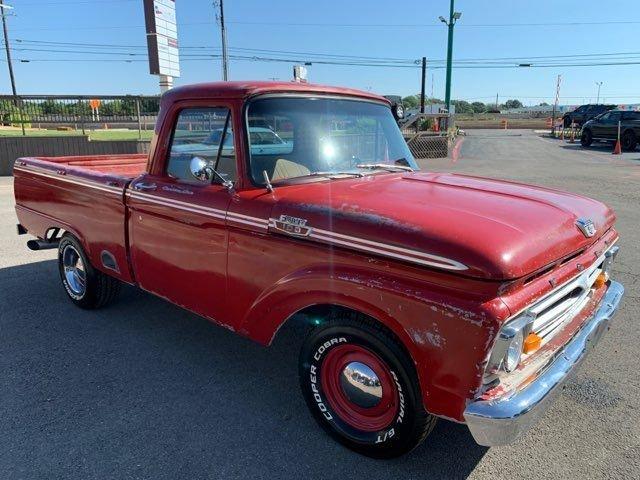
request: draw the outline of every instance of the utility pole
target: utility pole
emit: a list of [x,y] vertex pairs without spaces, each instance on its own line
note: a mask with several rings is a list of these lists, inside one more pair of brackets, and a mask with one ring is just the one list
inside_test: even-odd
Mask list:
[[495,109],[498,110],[499,110],[499,93],[496,94],[496,98]]
[[448,29],[447,63],[446,76],[445,104],[448,112],[451,112],[451,89],[453,42],[454,27],[457,20],[461,19],[462,13],[460,12],[455,12],[454,7],[455,0],[450,0],[450,10],[448,22],[443,16],[439,17],[440,21],[447,25]]
[[228,80],[228,54],[227,49],[226,30],[224,18],[224,11],[223,0],[218,0],[219,12],[217,15],[217,19],[219,20],[221,29],[222,51],[222,68],[223,80],[226,81]]
[[17,96],[17,92],[16,88],[11,55],[10,48],[6,18],[5,9],[12,8],[8,6],[4,5],[4,0],[0,0],[0,13],[2,16],[3,31],[4,37],[5,47],[8,66],[13,96]]
[[556,94],[552,112],[552,126],[551,133],[554,137],[555,135],[556,121],[556,115],[558,107],[559,101],[561,82],[562,76],[558,74],[557,79]]
[[599,104],[600,94],[600,90],[603,83],[602,81],[598,82],[595,82],[598,87],[597,98],[596,104]]
[[424,114],[425,112],[425,99],[426,77],[426,57],[422,57],[421,87],[420,108],[420,113]]

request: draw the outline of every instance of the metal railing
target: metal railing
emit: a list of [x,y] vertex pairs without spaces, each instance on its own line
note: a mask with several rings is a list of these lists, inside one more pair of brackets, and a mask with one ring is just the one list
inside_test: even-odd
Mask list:
[[135,128],[139,130],[152,128],[158,115],[160,100],[160,96],[100,96],[78,95],[65,96],[53,95],[0,95],[0,124],[7,126],[16,126],[21,127],[24,135],[26,127],[45,128],[68,127],[85,132],[86,129],[102,126],[109,128]]

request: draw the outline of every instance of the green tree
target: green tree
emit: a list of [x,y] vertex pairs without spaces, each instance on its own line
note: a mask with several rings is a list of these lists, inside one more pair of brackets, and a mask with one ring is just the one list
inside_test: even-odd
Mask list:
[[406,109],[416,108],[419,107],[420,103],[420,99],[418,95],[411,95],[409,96],[405,97],[401,100],[403,104]]
[[487,110],[487,106],[482,102],[476,101],[471,104],[472,110],[473,108],[473,113],[485,113]]
[[469,102],[462,100],[453,100],[452,103],[455,107],[455,112],[458,114],[465,114],[474,113],[474,110],[472,106]]
[[511,100],[507,100],[504,104],[504,108],[507,109],[512,109],[521,108],[524,106],[519,100],[515,99],[509,99]]

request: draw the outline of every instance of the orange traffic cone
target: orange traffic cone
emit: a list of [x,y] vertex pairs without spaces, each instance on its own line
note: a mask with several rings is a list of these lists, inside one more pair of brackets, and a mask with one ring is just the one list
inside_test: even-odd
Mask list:
[[616,155],[620,155],[622,152],[621,144],[620,140],[621,128],[621,121],[619,121],[618,124],[617,140],[613,151],[612,154]]
[[613,150],[612,154],[617,155],[618,155],[622,154],[621,144],[620,140],[617,140],[615,144],[614,150]]

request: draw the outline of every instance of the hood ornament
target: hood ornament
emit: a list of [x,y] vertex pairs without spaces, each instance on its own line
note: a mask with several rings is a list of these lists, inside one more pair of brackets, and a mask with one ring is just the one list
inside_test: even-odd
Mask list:
[[585,237],[589,238],[593,237],[596,233],[596,229],[595,225],[591,219],[583,218],[579,218],[575,223],[579,230],[583,233]]

